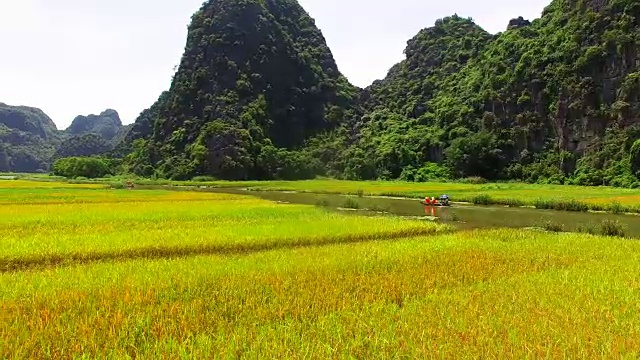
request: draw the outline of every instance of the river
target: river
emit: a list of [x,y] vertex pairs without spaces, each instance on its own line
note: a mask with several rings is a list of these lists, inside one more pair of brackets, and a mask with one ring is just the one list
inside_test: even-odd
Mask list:
[[628,236],[640,238],[640,216],[635,215],[613,214],[586,212],[573,212],[499,206],[480,206],[454,203],[451,207],[427,207],[415,199],[410,199],[379,197],[363,197],[339,195],[274,191],[253,191],[241,189],[223,188],[205,188],[198,191],[240,194],[249,195],[272,201],[296,204],[304,204],[318,206],[334,211],[357,215],[369,215],[373,214],[409,217],[450,224],[462,229],[489,228],[524,228],[541,227],[549,223],[560,225],[564,231],[574,232],[590,228],[597,227],[605,221],[616,221],[621,225]]

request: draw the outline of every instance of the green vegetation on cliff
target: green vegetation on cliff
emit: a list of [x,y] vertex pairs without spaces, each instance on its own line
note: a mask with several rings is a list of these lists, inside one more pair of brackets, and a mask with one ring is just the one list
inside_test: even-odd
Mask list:
[[640,134],[638,125],[640,72],[640,4],[634,1],[583,1],[555,0],[545,9],[542,18],[530,23],[522,19],[514,19],[506,32],[491,37],[468,20],[456,16],[438,21],[434,27],[423,31],[408,43],[406,60],[394,67],[385,80],[375,83],[367,91],[371,98],[365,103],[368,114],[357,141],[349,150],[349,161],[355,164],[344,175],[355,178],[396,178],[434,162],[445,166],[453,177],[481,176],[492,179],[514,179],[535,182],[569,183],[595,185],[636,186],[638,182],[630,164],[631,147]]
[[57,159],[68,157],[83,156],[90,156],[104,154],[111,150],[111,148],[106,140],[99,135],[92,133],[75,136],[69,138],[62,142],[54,154],[54,158]]

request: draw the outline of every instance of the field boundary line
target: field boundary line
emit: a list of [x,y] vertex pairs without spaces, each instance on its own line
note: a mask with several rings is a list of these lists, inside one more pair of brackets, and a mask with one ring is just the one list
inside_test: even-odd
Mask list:
[[112,261],[127,261],[141,259],[174,259],[205,255],[242,255],[284,249],[309,248],[383,240],[391,241],[401,239],[408,239],[422,236],[446,234],[455,232],[454,228],[443,226],[438,227],[415,227],[399,230],[364,234],[316,237],[284,238],[272,238],[258,244],[218,244],[175,247],[144,247],[117,252],[100,252],[74,253],[44,256],[4,258],[0,257],[0,273],[14,273],[24,271],[45,269]]

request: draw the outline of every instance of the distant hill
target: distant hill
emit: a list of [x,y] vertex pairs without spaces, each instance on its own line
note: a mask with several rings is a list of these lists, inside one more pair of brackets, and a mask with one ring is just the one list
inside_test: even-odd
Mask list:
[[59,144],[59,134],[55,124],[42,110],[36,108],[21,106],[11,106],[0,102],[0,171],[28,172],[47,171],[49,167],[56,148]]
[[78,116],[69,128],[60,132],[53,121],[41,110],[36,108],[23,106],[11,106],[0,102],[0,171],[25,172],[44,172],[49,170],[51,165],[54,160],[61,157],[101,155],[113,150],[116,144],[124,138],[130,126],[123,126],[116,110],[107,110],[98,115]]
[[116,110],[108,109],[97,115],[77,116],[69,127],[61,133],[65,140],[56,151],[54,158],[81,156],[89,156],[105,154],[113,150],[125,137],[131,126],[123,126],[122,122]]
[[72,123],[63,133],[69,136],[80,136],[90,134],[94,134],[99,136],[107,142],[112,142],[117,139],[124,127],[116,110],[108,109],[98,115],[78,116],[74,119]]

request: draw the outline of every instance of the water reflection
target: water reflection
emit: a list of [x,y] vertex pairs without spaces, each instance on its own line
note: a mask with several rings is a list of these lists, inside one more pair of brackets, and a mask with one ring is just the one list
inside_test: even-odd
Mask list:
[[425,215],[428,216],[435,218],[439,217],[438,216],[438,206],[430,206],[426,205],[424,211]]

